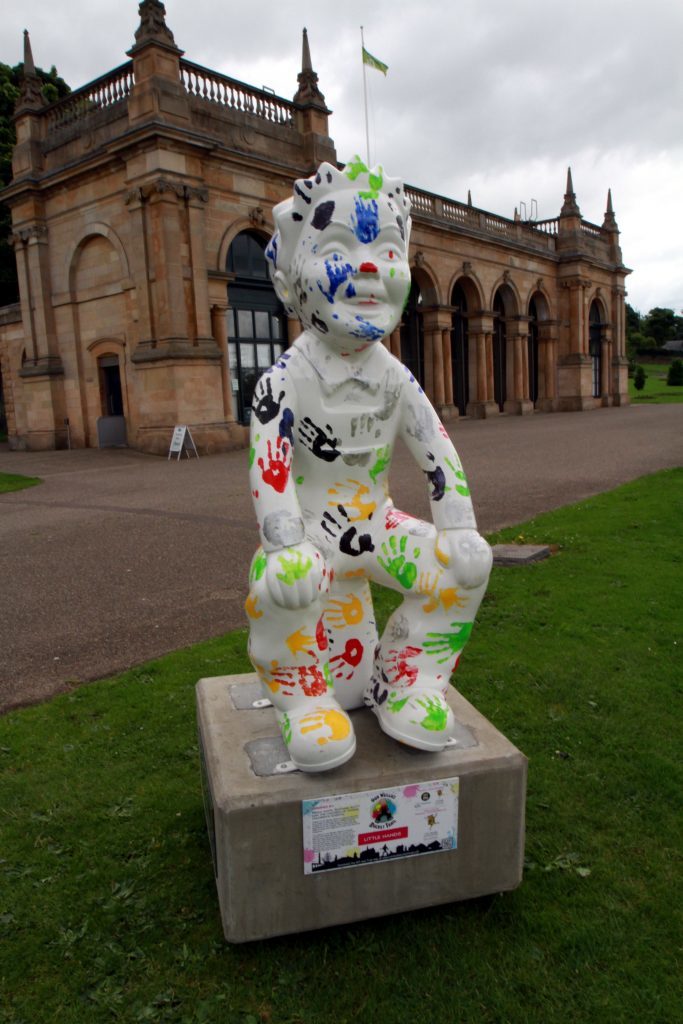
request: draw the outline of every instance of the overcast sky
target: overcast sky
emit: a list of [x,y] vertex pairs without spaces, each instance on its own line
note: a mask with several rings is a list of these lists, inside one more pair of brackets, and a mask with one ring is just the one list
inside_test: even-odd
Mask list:
[[[569,164],[583,218],[601,224],[610,186],[626,265],[634,270],[627,282],[630,303],[643,313],[655,305],[683,309],[683,0],[408,0],[307,4],[278,0],[166,0],[167,22],[188,59],[291,99],[300,67],[302,27],[308,28],[313,64],[329,107],[334,111],[330,124],[339,159],[365,153],[360,26],[364,26],[366,48],[390,67],[386,77],[368,67],[372,160],[416,186],[466,202],[469,187],[474,205],[510,217],[518,204],[537,199],[539,219],[558,216]],[[138,23],[137,0],[5,0],[0,27],[0,60],[13,65],[22,59],[22,29],[29,28],[35,62],[47,70],[52,63],[74,89],[125,61]]]

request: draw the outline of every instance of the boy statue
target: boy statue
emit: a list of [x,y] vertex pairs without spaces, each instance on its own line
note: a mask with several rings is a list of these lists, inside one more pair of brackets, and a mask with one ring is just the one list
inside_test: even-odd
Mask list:
[[[416,379],[381,343],[398,325],[410,285],[408,258],[410,206],[401,182],[354,159],[342,172],[324,162],[314,177],[296,181],[292,197],[274,207],[275,233],[266,251],[275,290],[287,309],[300,319],[305,330],[258,383],[254,394],[251,432],[250,479],[262,544],[252,561],[247,612],[250,618],[249,654],[274,709],[292,762],[306,773],[333,769],[354,756],[355,738],[348,711],[364,704],[372,709],[383,731],[400,742],[425,751],[443,750],[455,724],[445,695],[484,593],[492,563],[491,548],[478,533],[465,474],[452,442]],[[388,492],[388,475],[396,437],[402,438],[424,475],[429,489],[433,525],[396,510]],[[369,584],[372,579],[404,596],[378,642]]]

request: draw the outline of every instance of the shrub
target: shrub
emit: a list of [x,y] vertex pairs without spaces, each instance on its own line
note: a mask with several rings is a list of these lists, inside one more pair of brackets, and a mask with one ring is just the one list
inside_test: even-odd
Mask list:
[[646,374],[642,365],[638,365],[635,371],[633,380],[635,389],[639,391],[643,389],[645,384],[646,378]]
[[680,359],[675,359],[670,365],[667,376],[667,385],[674,386],[683,385],[683,361]]

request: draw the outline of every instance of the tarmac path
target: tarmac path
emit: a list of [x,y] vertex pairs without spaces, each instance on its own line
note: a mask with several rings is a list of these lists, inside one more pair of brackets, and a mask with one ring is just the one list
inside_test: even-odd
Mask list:
[[[40,486],[0,496],[0,711],[43,700],[81,683],[106,676],[187,645],[247,625],[243,609],[249,562],[258,539],[249,493],[245,451],[176,462],[127,450],[81,450],[33,453],[12,452],[0,444],[0,471],[42,477]],[[656,470],[683,464],[683,403],[600,409],[580,414],[541,414],[458,421],[449,428],[468,475],[480,529],[485,532],[526,520],[538,513],[568,504]],[[392,494],[398,508],[428,517],[426,484],[403,447],[396,452],[392,472]]]

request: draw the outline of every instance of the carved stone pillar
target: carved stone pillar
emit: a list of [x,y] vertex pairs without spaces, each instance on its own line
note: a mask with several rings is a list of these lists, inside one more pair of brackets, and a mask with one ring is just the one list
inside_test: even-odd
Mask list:
[[468,322],[469,344],[469,399],[466,409],[467,415],[476,418],[485,418],[499,413],[498,406],[494,400],[493,373],[493,314],[487,310],[470,316]]
[[611,367],[612,357],[612,328],[611,324],[606,324],[602,326],[601,339],[601,354],[600,379],[601,403],[604,407],[613,405],[610,384]]
[[[452,391],[452,371],[450,361],[451,308],[433,307],[423,311],[425,375],[425,391],[441,417],[450,418],[453,412]],[[448,348],[448,362],[445,358],[444,333],[449,335]],[[446,400],[446,380],[450,380],[450,404]]]
[[227,422],[235,422],[232,392],[231,370],[229,358],[227,318],[228,306],[215,304],[211,308],[211,325],[213,338],[221,353],[222,358],[221,369],[221,380],[225,418]]
[[507,319],[507,394],[504,406],[504,411],[516,414],[527,414],[533,412],[534,406],[530,399],[528,356],[528,329],[529,318],[524,315]]
[[557,407],[557,369],[558,333],[559,321],[549,321],[541,321],[538,325],[539,359],[539,393],[536,407],[542,411],[555,411]]
[[445,377],[445,405],[449,412],[449,418],[456,418],[459,414],[454,405],[451,339],[451,327],[442,328],[442,342],[443,362]]
[[212,324],[208,288],[208,270],[206,258],[205,210],[208,199],[208,189],[189,186],[185,186],[185,197],[187,205],[189,241],[195,326],[195,338],[200,339],[212,338]]

